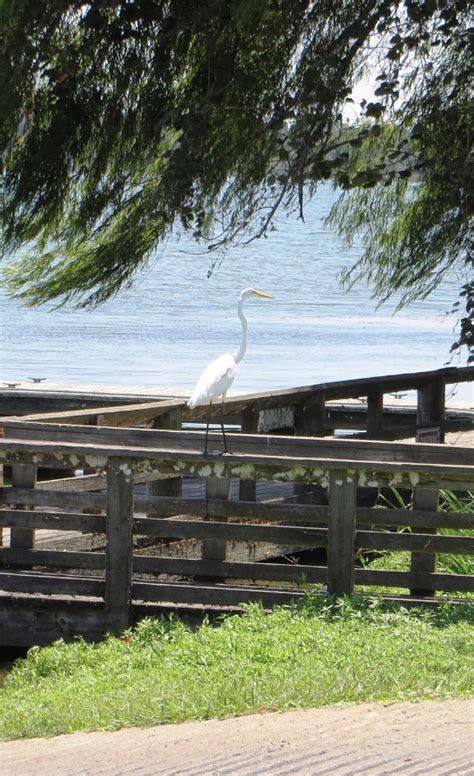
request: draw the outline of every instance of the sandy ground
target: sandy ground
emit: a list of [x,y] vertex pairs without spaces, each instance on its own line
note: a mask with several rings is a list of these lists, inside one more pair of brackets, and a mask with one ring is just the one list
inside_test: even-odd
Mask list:
[[48,739],[34,739],[0,744],[0,771],[3,776],[101,776],[127,774],[151,775],[222,776],[229,774],[244,776],[300,774],[324,774],[373,776],[383,774],[429,774],[433,776],[474,774],[474,701],[469,701],[433,702],[339,706],[282,713],[269,713],[243,717],[146,728],[129,728],[115,732],[74,734]]

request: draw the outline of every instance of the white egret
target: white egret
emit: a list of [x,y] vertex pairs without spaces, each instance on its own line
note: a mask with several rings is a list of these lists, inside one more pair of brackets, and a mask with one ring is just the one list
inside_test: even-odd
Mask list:
[[215,398],[222,397],[222,414],[221,423],[224,445],[224,452],[228,452],[223,419],[224,400],[228,391],[234,380],[237,365],[244,357],[247,346],[247,321],[243,313],[243,302],[249,297],[255,297],[273,299],[271,295],[252,288],[246,288],[241,292],[237,308],[242,328],[242,335],[239,350],[234,354],[226,353],[216,359],[207,366],[199,379],[187,404],[191,408],[201,405],[209,404],[209,413],[207,421],[204,455],[207,455],[209,425],[212,403]]

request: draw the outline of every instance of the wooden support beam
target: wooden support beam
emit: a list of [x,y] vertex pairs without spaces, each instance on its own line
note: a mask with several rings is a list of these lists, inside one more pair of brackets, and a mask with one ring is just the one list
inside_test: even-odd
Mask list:
[[[413,497],[413,509],[423,511],[437,511],[439,503],[439,491],[436,489],[415,487]],[[434,574],[436,571],[436,553],[430,554],[419,552],[412,552],[411,559],[411,572],[419,574]],[[410,589],[410,595],[417,597],[426,596],[433,596],[435,592],[435,587],[419,587],[415,586]],[[419,527],[416,529],[418,534],[436,535],[437,531],[436,527]],[[427,517],[427,524],[430,522]]]
[[[295,406],[294,411],[294,430],[295,436],[323,437],[328,432],[325,428],[326,411],[325,404],[325,396],[323,392],[310,397],[303,403]],[[320,487],[315,484],[295,484],[293,487],[294,494],[300,503],[311,503],[320,504],[322,500],[321,491]]]
[[[37,475],[37,466],[30,464],[17,464],[12,467],[12,487],[21,488],[34,489]],[[11,528],[10,541],[11,548],[28,549],[34,548],[34,529],[26,528]],[[19,509],[31,510],[33,508],[26,506],[18,505]]]
[[314,394],[308,397],[305,401],[295,405],[295,413],[294,417],[295,431],[295,436],[315,436],[319,437],[325,435],[325,394],[323,393]]
[[[420,386],[417,391],[417,427],[423,427],[437,426],[441,427],[445,419],[445,414],[446,410],[445,403],[445,381],[441,376]],[[444,442],[444,436],[441,429],[439,442]]]
[[[226,500],[230,499],[231,491],[231,480],[228,478],[221,478],[211,477],[206,479],[206,498],[209,500]],[[203,541],[202,550],[202,560],[208,560],[221,561],[225,560],[226,554],[226,541],[221,539],[207,539]],[[221,518],[219,522],[227,522],[226,518]],[[207,517],[206,520],[214,520],[210,517]]]
[[[165,479],[155,480],[147,482],[147,492],[148,496],[180,497],[182,493],[182,477],[173,477]],[[152,429],[168,429],[181,430],[182,426],[182,412],[180,408],[173,408],[165,414],[153,420]]]
[[[242,433],[249,434],[254,434],[258,432],[259,412],[252,409],[252,407],[248,407],[242,411],[241,429]],[[256,501],[256,482],[253,480],[240,480],[239,487],[239,499],[242,501]]]
[[367,433],[372,436],[376,437],[378,433],[382,431],[383,427],[383,403],[384,395],[382,391],[378,390],[372,390],[367,397]]
[[107,501],[106,524],[107,542],[106,551],[105,606],[105,624],[107,632],[117,635],[123,632],[129,625],[131,593],[133,503],[133,475],[131,467],[126,460],[118,458],[110,458],[107,467]]
[[[439,377],[419,387],[417,391],[417,427],[440,427],[440,432],[439,442],[444,442],[444,433],[441,428],[443,422],[445,418],[445,378]],[[437,511],[439,503],[439,490],[435,489],[415,487],[413,495],[413,508],[422,511]],[[411,558],[411,571],[420,574],[432,574],[436,572],[437,559],[435,553],[431,554],[413,552]],[[423,587],[415,586],[410,589],[410,595],[415,597],[435,595],[435,587]],[[426,527],[417,529],[418,533],[434,534],[438,533],[436,527],[428,527],[429,520]]]
[[346,471],[330,471],[329,496],[328,556],[328,594],[337,596],[352,595],[354,583],[354,565],[356,522],[356,481],[354,475]]

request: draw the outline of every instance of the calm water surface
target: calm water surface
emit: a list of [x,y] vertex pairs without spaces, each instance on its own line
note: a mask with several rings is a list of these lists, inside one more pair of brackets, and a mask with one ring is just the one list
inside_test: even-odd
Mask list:
[[[1,343],[0,347],[1,381],[24,380],[36,375],[55,382],[163,388],[191,389],[203,366],[222,352],[238,348],[240,328],[235,309],[239,290],[250,285],[275,295],[274,301],[249,300],[246,307],[250,330],[248,353],[240,366],[234,389],[239,392],[295,386],[323,381],[440,368],[449,360],[449,349],[453,339],[454,318],[447,314],[464,279],[454,276],[427,299],[393,315],[394,303],[377,309],[365,285],[344,293],[339,284],[340,271],[354,262],[360,254],[360,248],[347,249],[323,223],[335,194],[327,187],[307,206],[305,225],[295,218],[281,218],[278,229],[267,238],[228,253],[209,279],[207,275],[213,258],[188,240],[171,240],[136,279],[135,286],[95,311],[31,310],[10,299],[0,298]],[[471,400],[468,386],[460,386],[456,399]]]

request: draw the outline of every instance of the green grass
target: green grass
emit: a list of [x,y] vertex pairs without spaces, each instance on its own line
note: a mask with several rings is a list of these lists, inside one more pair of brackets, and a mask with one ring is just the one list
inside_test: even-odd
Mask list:
[[25,659],[17,662],[0,692],[0,737],[11,738],[54,735],[80,730],[114,729],[128,725],[144,725],[236,715],[264,710],[315,707],[330,704],[468,697],[473,689],[474,605],[440,606],[438,611],[408,610],[368,599],[334,601],[307,597],[303,604],[277,609],[266,615],[259,605],[247,605],[242,616],[225,617],[218,627],[206,623],[192,630],[178,620],[145,620],[123,639],[111,638],[95,646],[79,641],[67,645],[60,641],[48,648],[32,648]]

